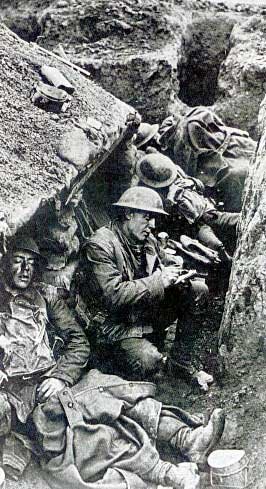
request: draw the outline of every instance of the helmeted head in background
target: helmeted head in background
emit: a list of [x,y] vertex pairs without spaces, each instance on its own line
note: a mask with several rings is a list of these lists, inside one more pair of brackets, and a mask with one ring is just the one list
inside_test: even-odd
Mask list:
[[137,132],[136,137],[134,144],[138,149],[143,147],[144,146],[154,138],[158,135],[159,125],[157,124],[152,125],[147,123],[141,123],[139,127]]
[[149,188],[139,186],[135,186],[128,189],[123,193],[117,202],[113,204],[116,208],[123,210],[122,225],[122,229],[126,236],[132,243],[139,244],[145,241],[155,227],[155,215],[167,215],[163,208],[163,203],[161,198],[157,193],[157,192]]
[[181,117],[174,116],[172,115],[173,116],[168,116],[161,124],[158,131],[158,142],[162,150],[166,150],[170,147],[174,145],[174,142],[176,137],[177,129],[180,123],[181,119]]
[[179,166],[174,164],[171,159],[158,152],[145,155],[144,157],[137,162],[136,167],[136,172],[141,182],[150,187],[158,189],[168,187],[178,178],[184,178],[187,176],[184,172]]

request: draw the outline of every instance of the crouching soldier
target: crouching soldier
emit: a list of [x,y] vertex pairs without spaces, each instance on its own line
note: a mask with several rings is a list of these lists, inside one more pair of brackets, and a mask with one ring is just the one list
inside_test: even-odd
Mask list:
[[163,360],[163,350],[167,327],[178,317],[178,332],[174,350],[175,362],[189,377],[193,377],[200,385],[204,376],[205,388],[207,382],[212,382],[212,376],[205,373],[198,358],[193,357],[193,343],[195,336],[195,326],[194,315],[198,313],[199,305],[205,301],[208,291],[206,284],[199,280],[182,280],[183,271],[177,257],[160,256],[160,252],[156,239],[151,233],[155,226],[155,215],[166,215],[160,196],[152,189],[138,186],[132,187],[124,192],[115,206],[120,210],[118,219],[111,223],[110,227],[102,227],[90,238],[85,248],[88,268],[87,295],[88,300],[92,298],[90,309],[95,311],[91,339],[101,361],[101,367],[110,373],[116,373],[128,379],[145,380],[152,378],[161,368]]
[[[31,440],[31,416],[38,403],[44,403],[66,386],[71,386],[77,382],[89,357],[89,347],[83,332],[77,324],[67,306],[53,294],[41,293],[35,281],[37,271],[44,261],[35,242],[31,238],[22,237],[15,240],[4,258],[3,273],[0,284],[0,421],[0,435],[3,439],[3,464],[6,472],[15,479],[22,473],[29,460],[33,444]],[[61,354],[56,360],[53,349],[52,333],[56,334],[62,345]]]

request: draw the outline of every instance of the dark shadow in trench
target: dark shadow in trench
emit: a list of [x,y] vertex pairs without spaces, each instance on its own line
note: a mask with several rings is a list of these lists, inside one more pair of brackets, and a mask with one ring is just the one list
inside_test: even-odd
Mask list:
[[190,106],[204,105],[209,106],[213,104],[217,97],[217,84],[220,67],[227,56],[230,49],[230,45],[229,40],[232,29],[236,21],[235,17],[224,14],[201,14],[197,12],[183,39],[183,61],[179,70],[180,84],[179,98],[185,103]]

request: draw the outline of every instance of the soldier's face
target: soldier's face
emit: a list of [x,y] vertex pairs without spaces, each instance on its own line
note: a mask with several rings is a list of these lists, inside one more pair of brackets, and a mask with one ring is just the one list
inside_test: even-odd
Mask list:
[[148,237],[151,232],[155,227],[155,219],[153,215],[147,212],[141,211],[135,211],[137,212],[130,213],[127,227],[129,236],[128,236],[130,240],[137,243],[141,243],[145,241]]
[[33,277],[35,271],[36,263],[35,255],[29,251],[23,250],[15,250],[11,256],[10,261],[10,268],[9,272],[10,274],[11,284],[14,288],[21,289],[25,289],[29,286],[32,281]]

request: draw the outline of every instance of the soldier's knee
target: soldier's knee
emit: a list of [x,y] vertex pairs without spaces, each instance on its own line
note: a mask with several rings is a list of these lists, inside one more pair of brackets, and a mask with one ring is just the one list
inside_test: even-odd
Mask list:
[[149,377],[154,374],[158,373],[162,365],[163,360],[163,356],[154,345],[147,340],[144,339],[142,344],[142,348],[140,350],[140,359],[144,375],[148,376]]
[[0,437],[3,436],[7,435],[11,430],[11,423],[12,417],[11,410],[11,406],[8,400],[6,393],[2,392],[0,394]]
[[209,289],[207,285],[204,280],[196,280],[198,279],[191,281],[191,285],[192,299],[195,305],[199,306],[201,305],[205,305],[207,302],[209,295]]
[[140,339],[134,345],[134,349],[127,349],[126,354],[126,359],[125,366],[127,363],[127,369],[132,377],[137,378],[143,380],[148,380],[154,377],[160,370],[162,366],[163,362],[163,356],[154,345],[145,339]]

